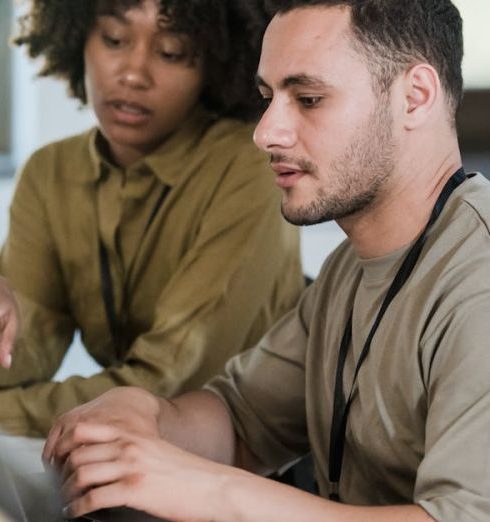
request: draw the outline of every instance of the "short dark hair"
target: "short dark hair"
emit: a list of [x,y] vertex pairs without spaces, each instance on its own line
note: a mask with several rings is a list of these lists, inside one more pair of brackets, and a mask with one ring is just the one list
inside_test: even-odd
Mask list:
[[355,38],[354,47],[367,58],[367,64],[374,78],[376,86],[383,92],[389,88],[397,75],[406,67],[421,60],[425,61],[434,67],[438,73],[447,97],[453,118],[462,100],[463,89],[462,68],[463,48],[462,21],[459,11],[450,0],[266,0],[266,9],[271,16],[288,12],[294,9],[319,6],[332,7],[348,7],[351,11],[351,25]]
[[[261,40],[268,20],[261,0],[155,0],[160,6],[162,17],[169,21],[172,29],[190,36],[194,50],[201,55],[204,65],[204,85],[201,101],[206,108],[221,116],[230,116],[245,120],[256,118],[260,111],[261,102],[254,83],[254,77],[260,53]],[[84,48],[87,37],[94,26],[97,14],[102,6],[124,11],[140,4],[143,0],[31,0],[31,10],[20,19],[20,34],[13,40],[16,45],[26,45],[31,58],[44,57],[44,63],[39,75],[44,76],[54,75],[67,80],[70,94],[85,104],[87,100],[84,83]]]

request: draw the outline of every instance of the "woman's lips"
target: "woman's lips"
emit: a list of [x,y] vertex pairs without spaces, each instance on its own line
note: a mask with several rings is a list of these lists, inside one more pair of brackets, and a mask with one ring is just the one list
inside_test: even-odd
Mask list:
[[117,123],[128,125],[139,125],[147,123],[151,116],[151,111],[142,105],[132,102],[128,102],[121,100],[115,100],[108,103],[107,105],[114,121]]

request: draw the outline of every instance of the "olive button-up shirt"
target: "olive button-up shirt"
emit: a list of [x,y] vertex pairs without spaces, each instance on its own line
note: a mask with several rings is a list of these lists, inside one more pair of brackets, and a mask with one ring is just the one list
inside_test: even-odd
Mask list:
[[[18,295],[23,318],[21,335],[15,350],[12,370],[0,370],[0,428],[15,434],[45,435],[57,415],[117,385],[137,385],[167,397],[199,387],[211,376],[221,371],[229,356],[254,344],[271,324],[293,306],[303,286],[299,256],[298,231],[283,221],[279,210],[280,196],[265,158],[252,144],[252,126],[234,120],[216,119],[199,108],[178,132],[169,138],[159,149],[125,170],[118,169],[99,153],[97,129],[47,146],[33,155],[20,174],[11,209],[9,234],[0,256],[0,272],[9,278]],[[50,381],[60,365],[77,328],[88,351],[105,370],[87,379],[76,375],[61,383]],[[122,336],[114,338],[103,297],[100,257],[101,246],[107,254],[115,316]]]

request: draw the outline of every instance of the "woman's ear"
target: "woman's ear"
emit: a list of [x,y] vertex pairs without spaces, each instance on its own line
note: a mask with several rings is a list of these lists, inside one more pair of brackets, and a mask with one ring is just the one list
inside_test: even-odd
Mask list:
[[425,123],[431,116],[437,103],[443,97],[439,76],[435,69],[427,63],[421,63],[413,66],[405,72],[403,79],[404,99],[404,114],[405,126],[408,131],[416,128]]

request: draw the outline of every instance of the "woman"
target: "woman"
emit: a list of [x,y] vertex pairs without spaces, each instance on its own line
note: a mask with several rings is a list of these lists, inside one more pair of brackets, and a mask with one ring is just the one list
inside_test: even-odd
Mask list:
[[[278,197],[265,158],[252,146],[252,128],[247,122],[259,111],[253,76],[265,21],[262,11],[250,0],[221,1],[137,0],[34,0],[16,43],[27,46],[31,56],[46,59],[41,74],[62,76],[75,97],[92,105],[99,123],[98,129],[49,145],[34,154],[21,172],[11,210],[10,230],[1,255],[0,270],[17,289],[24,324],[10,371],[0,373],[0,427],[14,434],[45,436],[55,416],[120,384],[137,385],[167,397],[199,386],[219,370],[230,355],[253,344],[273,321],[293,305],[302,286],[296,234],[278,216]],[[105,370],[87,379],[75,376],[62,383],[50,382],[78,328],[86,348]]]

